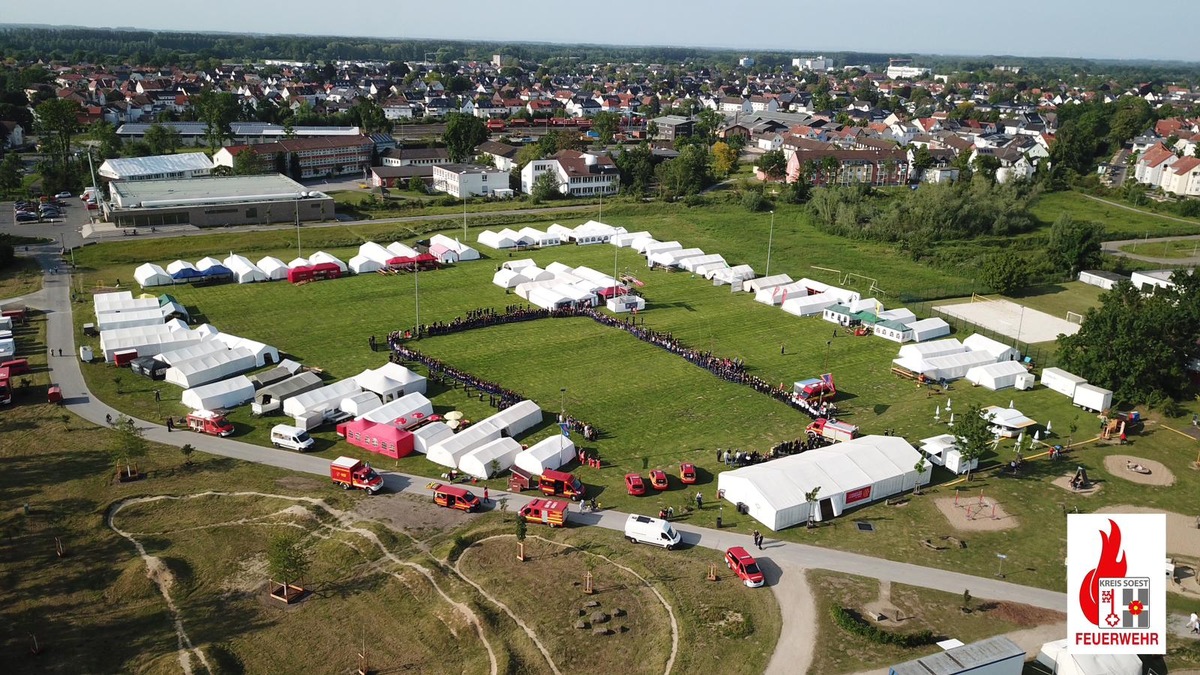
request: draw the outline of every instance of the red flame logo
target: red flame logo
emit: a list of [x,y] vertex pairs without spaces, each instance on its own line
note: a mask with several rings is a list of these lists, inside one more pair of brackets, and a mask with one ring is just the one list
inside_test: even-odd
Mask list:
[[1099,532],[1102,542],[1102,548],[1097,567],[1087,574],[1079,590],[1079,601],[1084,614],[1092,624],[1099,625],[1099,596],[1098,581],[1102,578],[1124,578],[1127,570],[1127,560],[1121,548],[1121,532],[1117,524],[1110,519],[1110,533]]

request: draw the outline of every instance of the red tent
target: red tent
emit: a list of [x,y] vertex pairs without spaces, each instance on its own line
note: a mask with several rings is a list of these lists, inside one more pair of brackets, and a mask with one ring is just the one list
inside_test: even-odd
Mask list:
[[289,282],[294,284],[300,282],[311,281],[313,278],[313,272],[311,267],[303,266],[293,268],[289,268],[287,277]]
[[314,280],[331,279],[339,278],[342,274],[341,269],[336,263],[319,263],[311,267],[313,278]]
[[414,448],[413,435],[409,432],[387,424],[379,424],[365,420],[355,420],[337,426],[337,433],[345,437],[346,441],[355,446],[396,459],[407,456],[413,452]]

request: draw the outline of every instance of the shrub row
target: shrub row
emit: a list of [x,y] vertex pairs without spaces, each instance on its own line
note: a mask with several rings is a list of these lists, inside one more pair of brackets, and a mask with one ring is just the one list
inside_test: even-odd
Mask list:
[[834,605],[830,610],[835,624],[844,630],[879,644],[893,645],[905,648],[913,648],[933,644],[936,640],[931,630],[922,630],[911,633],[897,633],[883,630],[864,621],[855,614],[838,605]]

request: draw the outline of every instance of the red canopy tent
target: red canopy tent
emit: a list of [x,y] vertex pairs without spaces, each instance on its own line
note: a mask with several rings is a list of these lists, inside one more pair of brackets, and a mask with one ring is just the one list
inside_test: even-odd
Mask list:
[[353,445],[395,459],[407,456],[414,451],[413,435],[409,432],[388,424],[380,424],[364,420],[356,420],[337,425],[337,433]]
[[387,261],[388,266],[393,267],[407,268],[418,267],[422,269],[428,269],[436,267],[438,259],[429,253],[422,253],[414,257],[412,256],[400,256],[392,258]]

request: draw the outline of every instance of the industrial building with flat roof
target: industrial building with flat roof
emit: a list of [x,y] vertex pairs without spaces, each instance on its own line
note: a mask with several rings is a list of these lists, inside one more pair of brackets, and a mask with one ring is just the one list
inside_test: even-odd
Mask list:
[[106,214],[109,221],[122,228],[188,224],[200,227],[287,222],[311,222],[331,220],[334,216],[334,201],[329,195],[308,188],[280,174],[125,182],[118,181],[109,184],[111,200],[106,206]]
[[[290,132],[282,125],[260,122],[232,122],[230,128],[232,142],[241,144],[270,142],[290,137],[301,138],[340,136],[359,136],[362,130],[356,126],[348,127],[294,126]],[[184,145],[203,145],[207,126],[204,122],[164,122],[161,126],[172,127],[178,131]],[[117,131],[118,136],[126,140],[141,140],[152,123],[127,123],[120,126]]]
[[211,174],[214,167],[212,160],[202,152],[123,158],[113,158],[104,161],[98,169],[99,176],[112,180],[154,180],[188,178],[207,176]]

